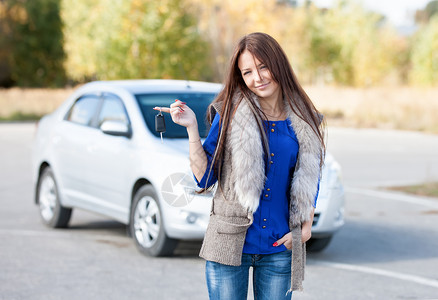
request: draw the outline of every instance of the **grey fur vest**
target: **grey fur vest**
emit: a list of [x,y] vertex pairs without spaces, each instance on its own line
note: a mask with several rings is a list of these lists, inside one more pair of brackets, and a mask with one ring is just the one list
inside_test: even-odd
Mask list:
[[[252,112],[247,99],[243,99],[237,109],[227,134],[227,139],[221,175],[222,189],[218,187],[213,198],[210,220],[199,256],[209,260],[228,265],[240,266],[243,247],[246,231],[253,222],[253,214],[259,205],[260,197],[266,179],[261,136],[257,126],[257,119]],[[310,219],[312,210],[312,204],[316,195],[320,172],[321,146],[318,138],[307,123],[294,114],[286,102],[284,106],[299,143],[299,149],[298,158],[291,184],[290,195],[290,218],[289,223],[293,238],[292,247],[292,268],[291,291],[302,290],[302,282],[304,278],[305,252],[305,244],[301,244],[301,223]],[[221,115],[221,103],[215,103],[210,107],[211,121],[217,111]],[[235,104],[241,93],[237,93],[233,98]],[[253,95],[255,102],[259,103],[256,95]]]

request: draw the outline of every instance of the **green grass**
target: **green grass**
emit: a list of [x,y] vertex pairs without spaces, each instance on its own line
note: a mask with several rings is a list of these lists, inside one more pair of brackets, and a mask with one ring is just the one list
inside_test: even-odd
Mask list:
[[11,114],[7,116],[0,116],[0,121],[36,121],[38,120],[43,116],[38,114],[32,113],[25,113],[17,111],[16,111]]
[[389,189],[403,192],[411,194],[425,196],[434,197],[438,198],[438,182],[428,182],[430,183],[426,183],[419,185],[406,186],[398,187],[393,187],[389,188]]

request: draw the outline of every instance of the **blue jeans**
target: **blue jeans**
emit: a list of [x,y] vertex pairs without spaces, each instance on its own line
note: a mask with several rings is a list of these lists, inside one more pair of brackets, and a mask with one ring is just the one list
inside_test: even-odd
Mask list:
[[247,299],[249,278],[249,268],[253,266],[253,291],[255,300],[263,300],[292,299],[292,293],[286,293],[290,289],[291,279],[291,251],[287,250],[279,253],[263,255],[253,254],[242,254],[242,266],[230,266],[210,261],[206,261],[206,278],[209,296],[210,300],[240,300]]

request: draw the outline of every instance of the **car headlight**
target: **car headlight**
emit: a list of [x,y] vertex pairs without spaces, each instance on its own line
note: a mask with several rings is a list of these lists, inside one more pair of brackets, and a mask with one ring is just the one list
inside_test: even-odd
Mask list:
[[342,182],[342,171],[341,167],[339,163],[333,160],[334,161],[331,161],[329,166],[327,166],[328,179],[329,178],[330,178],[330,182],[333,183],[341,184]]

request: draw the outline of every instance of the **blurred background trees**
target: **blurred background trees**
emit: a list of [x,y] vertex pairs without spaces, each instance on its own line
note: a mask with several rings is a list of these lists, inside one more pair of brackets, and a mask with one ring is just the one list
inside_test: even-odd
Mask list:
[[62,22],[60,16],[60,9],[59,0],[46,0],[30,1],[9,0],[0,2],[0,13],[1,17],[0,26],[1,37],[0,38],[0,48],[1,68],[0,80],[7,85],[14,83],[21,86],[59,86],[65,83],[65,74],[63,64],[65,58],[65,54],[63,50],[63,41]]
[[438,14],[434,14],[426,23],[422,25],[422,29],[417,32],[412,41],[412,51],[411,56],[412,68],[410,74],[410,82],[415,85],[438,85]]
[[438,13],[438,0],[431,0],[426,6],[423,10],[420,10],[416,11],[415,16],[415,21],[418,23],[428,23],[432,17]]
[[228,0],[191,0],[198,6],[199,26],[202,34],[208,38],[213,49],[216,64],[215,73],[220,82],[235,41],[244,34],[254,31],[264,31],[274,36],[285,49],[301,81],[308,83],[327,83],[354,86],[367,86],[389,82],[405,83],[406,67],[409,63],[409,41],[384,22],[384,17],[375,13],[366,11],[364,8],[352,1],[340,1],[330,10],[317,8],[310,1],[298,8],[293,1],[264,0],[261,6],[259,0],[247,0],[243,2]]
[[0,0],[0,86],[63,86],[66,82],[79,83],[94,79],[165,78],[200,80],[221,82],[235,43],[242,35],[255,31],[267,32],[276,38],[285,49],[300,80],[307,84],[330,84],[363,87],[388,84],[438,85],[438,0],[431,1],[423,10],[417,11],[415,18],[419,29],[412,35],[403,35],[388,23],[382,15],[368,11],[353,1],[345,0],[339,1],[331,9],[320,9],[307,0],[304,5],[298,6],[294,0],[100,0]]
[[69,77],[76,81],[82,81],[95,78],[102,79],[143,78],[211,79],[209,63],[209,46],[198,32],[196,18],[188,12],[182,0],[171,0],[149,1],[136,0],[126,1],[111,1],[112,5],[108,5],[108,0],[63,0],[62,15],[64,21],[65,49],[68,56],[66,67]]

